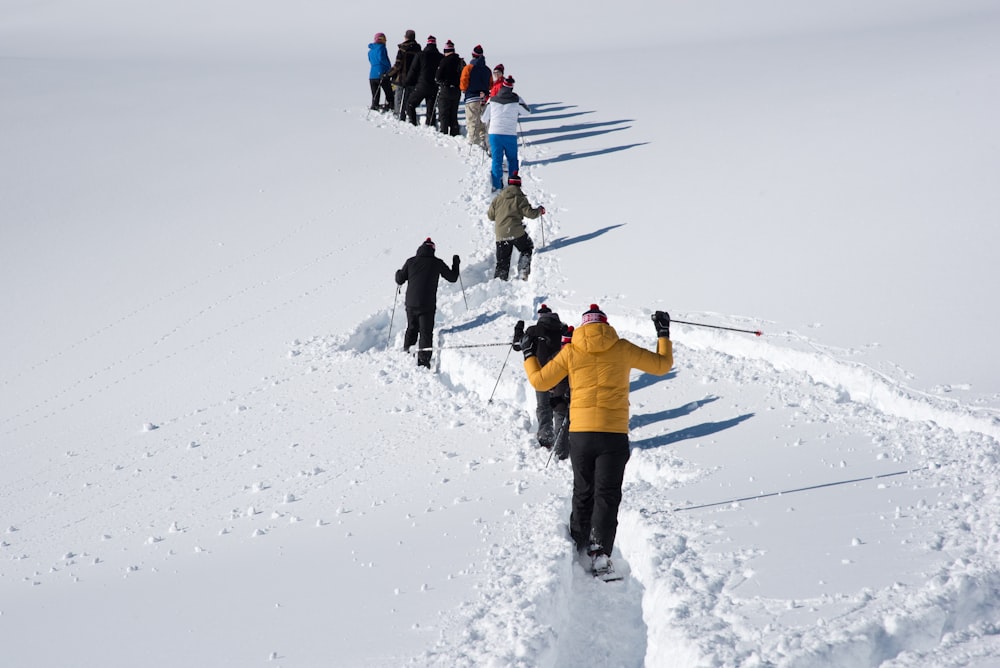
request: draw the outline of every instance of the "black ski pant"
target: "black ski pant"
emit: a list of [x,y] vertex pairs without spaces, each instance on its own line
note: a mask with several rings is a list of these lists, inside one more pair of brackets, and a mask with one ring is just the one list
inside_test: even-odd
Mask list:
[[370,109],[376,110],[379,108],[380,98],[380,90],[385,92],[387,108],[392,108],[394,104],[394,94],[392,88],[388,79],[382,78],[380,79],[369,79],[372,96]]
[[[559,437],[566,445],[568,437],[565,427],[568,420],[568,406],[563,397],[553,395],[550,391],[541,392],[536,390],[536,415],[538,422],[537,440],[542,447],[553,447]],[[556,454],[560,454],[558,448]]]
[[459,136],[461,132],[458,116],[459,106],[462,93],[458,87],[445,84],[442,84],[439,88],[436,105],[439,111],[440,131],[451,136]]
[[525,234],[513,240],[496,241],[497,262],[494,277],[508,280],[513,249],[517,248],[520,254],[518,261],[518,274],[521,279],[526,279],[530,273],[531,259],[534,247],[529,235]]
[[570,432],[570,457],[574,473],[574,477],[570,531],[578,549],[590,550],[592,546],[600,546],[600,551],[610,557],[614,544],[618,522],[618,511],[622,497],[622,486],[626,464],[630,456],[628,434],[597,432]]
[[431,348],[433,344],[433,331],[436,309],[406,307],[407,321],[407,327],[404,334],[404,351],[409,352],[414,343],[418,343],[417,364],[429,368],[432,355]]
[[426,101],[426,112],[425,121],[426,125],[432,126],[436,125],[436,111],[435,104],[437,96],[437,90],[436,86],[428,86],[421,84],[413,89],[408,96],[406,106],[407,120],[414,125],[418,125],[416,108],[423,102]]

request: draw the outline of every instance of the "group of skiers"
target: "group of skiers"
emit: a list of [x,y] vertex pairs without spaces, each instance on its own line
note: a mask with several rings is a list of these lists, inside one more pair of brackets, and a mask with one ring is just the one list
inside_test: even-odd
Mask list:
[[[398,44],[394,62],[390,62],[384,32],[376,33],[368,48],[371,100],[370,109],[394,114],[401,121],[418,124],[417,108],[425,104],[425,124],[451,136],[460,136],[459,108],[464,100],[468,142],[491,154],[491,181],[494,192],[503,188],[503,162],[506,158],[509,175],[518,172],[517,142],[519,117],[532,110],[521,97],[513,92],[514,78],[505,74],[504,66],[499,64],[491,70],[486,63],[483,47],[477,44],[471,51],[471,60],[467,62],[458,54],[454,43],[447,39],[442,52],[438,49],[436,36],[429,35],[423,48],[416,42],[416,33],[412,29],[406,31],[404,41]],[[383,92],[386,102],[380,104]]]
[[[614,545],[626,463],[631,455],[628,436],[630,371],[635,368],[654,375],[666,375],[674,364],[668,312],[656,311],[652,318],[657,337],[656,353],[620,338],[599,306],[592,303],[575,328],[562,322],[547,304],[540,305],[537,322],[525,328],[524,320],[516,323],[511,348],[523,352],[525,373],[536,392],[537,439],[540,446],[550,449],[559,460],[569,458],[574,469],[570,536],[580,553],[590,556],[592,574],[607,581],[618,579],[610,558]],[[485,91],[486,80],[478,76],[474,83],[464,84],[467,67],[444,63],[455,48],[449,40],[443,57],[438,53],[432,36],[422,52],[416,44],[414,31],[408,30],[394,65],[389,66],[387,54],[371,72],[372,108],[377,108],[379,91],[385,91],[387,103],[383,108],[416,125],[416,106],[427,102],[427,124],[432,126],[435,103],[440,110],[441,131],[457,135],[457,107],[451,90],[454,72],[460,71],[457,89],[465,92],[470,143],[481,141],[480,119],[489,123],[490,149],[495,161],[490,175],[494,191],[500,189],[497,156],[509,150],[501,131],[512,134],[514,152],[506,187],[495,196],[486,215],[495,223],[497,261],[494,278],[508,279],[513,248],[519,249],[518,278],[528,279],[533,246],[522,219],[543,216],[545,207],[532,207],[522,191],[516,160],[516,118],[522,101],[499,102],[514,83],[507,76],[494,91]],[[454,254],[450,267],[435,255],[436,246],[429,236],[395,274],[396,286],[407,284],[405,302],[407,325],[402,346],[408,354],[416,344],[417,365],[430,368],[437,290],[440,277],[452,283],[460,280],[460,257]],[[378,32],[369,52],[385,52],[385,36]],[[472,67],[486,68],[481,46],[474,48]],[[436,79],[422,78],[433,68]],[[426,82],[439,83],[437,91]]]

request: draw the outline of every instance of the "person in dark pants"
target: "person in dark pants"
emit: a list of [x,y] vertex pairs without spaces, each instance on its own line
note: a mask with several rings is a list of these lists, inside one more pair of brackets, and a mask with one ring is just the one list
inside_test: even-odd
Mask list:
[[392,83],[395,95],[394,100],[394,111],[399,120],[406,120],[406,100],[413,91],[406,87],[406,81],[411,67],[416,57],[421,51],[419,45],[415,40],[415,30],[406,30],[404,41],[399,44],[395,61],[391,69],[387,72],[386,76]]
[[[391,68],[386,47],[386,35],[380,32],[375,34],[373,42],[368,45],[368,57],[370,66],[369,79],[371,94],[370,110],[388,111],[393,108],[394,100],[394,94],[387,75]],[[379,106],[380,91],[384,91],[386,98],[386,105]]]
[[431,126],[436,125],[436,102],[438,86],[435,79],[438,66],[443,58],[443,54],[438,50],[435,36],[429,36],[425,48],[417,55],[407,76],[406,86],[412,90],[407,99],[406,108],[407,120],[414,125],[418,125],[416,109],[421,103],[426,101],[426,109],[425,124]]
[[[560,460],[568,458],[568,435],[567,431],[569,386],[568,379],[564,379],[549,391],[536,391],[536,415],[538,422],[537,440],[541,447],[550,448],[557,446],[554,453]],[[538,321],[525,329],[523,320],[516,325],[513,346],[515,350],[521,350],[520,345],[524,335],[534,337],[537,341],[536,354],[540,365],[544,365],[559,352],[563,344],[563,337],[568,335],[570,330],[546,304],[542,304],[538,310]]]
[[515,172],[508,177],[508,186],[498,193],[492,202],[487,212],[488,219],[495,222],[496,251],[497,259],[494,277],[508,280],[513,249],[519,250],[518,266],[518,277],[523,280],[527,280],[530,274],[531,262],[534,246],[523,221],[524,216],[533,219],[545,214],[544,206],[532,207],[521,189],[521,177]]
[[435,77],[439,87],[436,104],[438,111],[440,131],[451,136],[458,136],[462,133],[458,119],[458,113],[461,97],[460,85],[462,72],[465,66],[465,61],[456,53],[453,41],[447,40],[444,50],[444,55],[437,69]]
[[451,268],[435,255],[435,243],[428,237],[421,245],[414,256],[406,260],[402,268],[396,271],[395,280],[398,286],[407,283],[405,306],[407,317],[407,327],[404,334],[404,351],[408,353],[413,345],[418,343],[417,364],[429,368],[432,356],[433,332],[438,284],[441,277],[452,283],[458,281],[460,260],[457,254],[453,256]]
[[570,388],[570,454],[574,475],[570,533],[578,549],[591,555],[593,575],[608,579],[615,577],[610,557],[615,540],[625,467],[630,455],[628,434],[629,412],[629,373],[634,368],[656,375],[667,374],[673,365],[672,343],[669,337],[670,318],[666,312],[658,311],[652,316],[657,335],[657,349],[655,353],[618,337],[617,332],[608,324],[607,316],[593,303],[572,335],[572,341],[543,367],[537,358],[537,338],[525,335],[521,345],[528,380],[536,390],[548,390],[568,375]]

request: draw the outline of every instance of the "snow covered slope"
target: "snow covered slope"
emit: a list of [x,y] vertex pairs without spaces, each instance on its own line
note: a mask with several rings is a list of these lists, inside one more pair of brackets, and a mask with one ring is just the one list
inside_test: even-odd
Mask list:
[[[184,6],[153,21],[121,13],[86,43],[67,4],[18,5],[5,25],[0,67],[0,177],[0,306],[8,323],[0,336],[0,649],[9,665],[415,666],[995,666],[1000,660],[998,369],[992,350],[997,157],[995,124],[997,15],[978,3],[880,6],[849,4],[804,16],[775,0],[750,16],[724,2],[688,11],[669,2],[648,22],[609,16],[603,38],[591,20],[572,38],[545,39],[547,7],[514,32],[442,16],[432,30],[464,51],[482,42],[490,64],[505,61],[536,113],[522,123],[525,192],[551,212],[530,228],[539,249],[530,281],[494,282],[486,163],[462,141],[366,112],[363,51],[370,32],[405,30],[357,8],[337,25],[358,35],[321,45],[324,10],[304,2],[269,29],[270,8],[250,8],[228,40],[212,18],[189,33]],[[571,324],[596,300],[623,337],[652,347],[651,311],[664,307],[677,319],[765,331],[762,337],[674,324],[676,369],[662,379],[637,374],[632,381],[632,443],[615,561],[628,579],[608,586],[585,575],[566,538],[571,471],[533,446],[533,396],[508,341],[514,323],[547,302]],[[428,234],[444,257],[463,256],[462,283],[440,287],[434,371],[420,371],[400,349],[403,318],[391,274]]]

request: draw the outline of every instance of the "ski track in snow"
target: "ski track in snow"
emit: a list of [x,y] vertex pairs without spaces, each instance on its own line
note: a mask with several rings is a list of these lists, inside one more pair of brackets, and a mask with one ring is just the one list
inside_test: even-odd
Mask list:
[[[683,507],[684,487],[711,474],[686,462],[674,444],[703,439],[755,416],[745,413],[686,433],[645,426],[639,410],[659,379],[636,378],[633,384],[633,459],[628,468],[616,560],[619,569],[632,575],[622,584],[596,583],[582,571],[565,536],[571,475],[555,466],[537,470],[530,434],[509,437],[523,458],[524,476],[558,477],[567,487],[507,530],[533,539],[524,551],[498,544],[490,556],[488,586],[441,638],[439,646],[415,659],[415,664],[488,665],[785,665],[789,666],[892,665],[907,666],[950,661],[949,646],[977,633],[989,639],[996,631],[1000,574],[996,567],[997,474],[1000,421],[994,411],[967,408],[946,399],[915,392],[870,367],[836,356],[796,334],[754,338],[674,325],[677,368],[670,375],[701,376],[698,385],[732,384],[777,409],[791,409],[797,425],[821,425],[820,440],[855,439],[854,433],[868,434],[871,460],[879,465],[859,476],[815,474],[812,485],[905,471],[906,480],[887,480],[885,487],[921,486],[960,489],[960,502],[942,500],[935,506],[922,501],[897,512],[947,517],[941,531],[925,539],[929,550],[951,555],[930,574],[927,585],[891,583],[880,589],[792,602],[741,596],[740,587],[753,576],[750,564],[762,551],[746,547],[729,554],[707,544],[715,535],[713,515],[740,511],[740,504],[690,512],[665,512]],[[484,249],[463,270],[468,313],[459,294],[441,295],[436,346],[506,339],[516,319],[533,320],[538,303],[558,304],[567,322],[581,309],[561,279],[557,255],[539,248],[528,283],[491,281],[493,235],[484,213],[492,196],[480,170],[468,169],[459,198],[471,220],[482,220],[475,246]],[[471,348],[436,352],[438,376],[451,390],[489,396],[488,369],[497,356]],[[519,359],[510,360],[494,404],[514,416],[533,413],[534,397],[525,389]],[[446,138],[427,128],[411,128],[380,117],[369,121],[395,132],[418,132],[473,167],[482,158],[461,139]],[[359,325],[342,349],[377,350],[387,339],[388,314],[381,311]],[[533,203],[555,201],[545,190],[539,148],[521,147],[525,193]],[[648,340],[648,315],[612,315],[618,333],[635,341]],[[554,239],[559,230],[559,211],[550,211],[543,220],[545,238]],[[966,489],[965,468],[980,467],[986,475],[975,489]],[[672,413],[693,413],[718,399],[709,394]],[[828,471],[844,470],[837,450],[821,461]],[[759,493],[780,492],[794,486],[776,482]],[[527,223],[536,244],[542,235],[538,221]],[[400,348],[402,327],[397,323],[391,347]],[[694,319],[710,322],[713,314],[694,314]],[[726,495],[697,501],[725,502]],[[986,538],[963,542],[964,534]],[[957,535],[943,527],[958,525]]]

